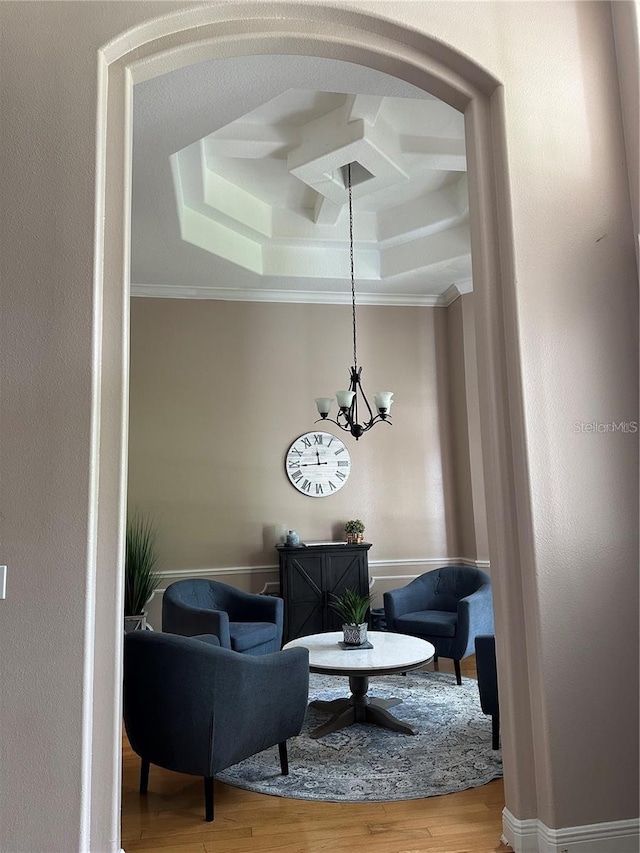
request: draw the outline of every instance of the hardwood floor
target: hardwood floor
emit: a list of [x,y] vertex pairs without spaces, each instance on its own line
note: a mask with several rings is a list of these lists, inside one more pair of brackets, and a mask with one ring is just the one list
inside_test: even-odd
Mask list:
[[[215,822],[207,824],[204,820],[203,779],[169,772],[152,765],[148,795],[142,797],[138,792],[140,762],[123,736],[122,847],[128,853],[264,853],[332,853],[348,846],[350,853],[511,853],[511,848],[501,844],[501,813],[504,803],[502,779],[485,786],[454,794],[418,800],[363,804],[310,802],[263,795],[215,783]],[[475,677],[474,659],[469,658],[462,662],[462,677]],[[442,660],[441,671],[453,671],[449,661]]]

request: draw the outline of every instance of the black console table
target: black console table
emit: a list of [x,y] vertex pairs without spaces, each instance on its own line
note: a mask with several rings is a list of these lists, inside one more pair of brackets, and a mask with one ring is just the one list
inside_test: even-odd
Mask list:
[[284,643],[301,636],[340,630],[341,619],[330,606],[331,596],[338,596],[347,588],[355,590],[360,594],[367,595],[369,590],[368,552],[372,543],[296,546],[278,545],[281,596],[284,600]]

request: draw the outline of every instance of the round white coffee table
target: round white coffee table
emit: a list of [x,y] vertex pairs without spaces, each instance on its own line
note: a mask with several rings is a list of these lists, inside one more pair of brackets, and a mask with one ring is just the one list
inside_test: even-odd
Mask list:
[[401,704],[402,700],[397,698],[381,699],[368,696],[368,677],[409,671],[431,661],[435,653],[435,648],[431,643],[415,637],[389,632],[376,632],[368,631],[368,639],[374,648],[343,648],[338,644],[342,639],[342,632],[324,633],[297,638],[287,643],[283,648],[303,647],[309,649],[309,668],[311,672],[323,674],[348,676],[352,696],[329,701],[314,700],[310,706],[333,714],[330,720],[314,729],[309,735],[313,738],[317,738],[355,723],[369,722],[408,734],[416,734],[415,729],[389,713],[388,708]]

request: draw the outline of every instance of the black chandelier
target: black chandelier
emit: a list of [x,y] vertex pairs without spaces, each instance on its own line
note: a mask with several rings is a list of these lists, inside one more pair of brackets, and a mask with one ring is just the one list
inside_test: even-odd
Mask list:
[[[374,401],[378,412],[375,416],[362,388],[361,381],[362,368],[358,367],[357,358],[356,316],[355,293],[352,190],[351,181],[351,163],[347,167],[348,202],[349,212],[350,265],[351,281],[353,337],[353,365],[350,369],[350,382],[348,390],[336,391],[336,397],[339,409],[336,419],[327,418],[334,398],[320,397],[315,399],[318,411],[321,416],[320,420],[328,420],[344,430],[349,432],[357,439],[377,422],[384,421],[390,425],[389,414],[394,392],[382,391],[374,393]],[[368,413],[368,420],[359,424],[358,406],[359,395]]]

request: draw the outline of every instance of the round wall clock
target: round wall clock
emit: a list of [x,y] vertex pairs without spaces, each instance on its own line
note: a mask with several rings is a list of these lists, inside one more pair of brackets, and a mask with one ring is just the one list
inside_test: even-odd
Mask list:
[[349,476],[351,465],[350,453],[343,441],[332,434],[324,432],[309,432],[298,437],[288,449],[285,460],[285,466],[288,477],[294,487],[304,495],[317,498],[326,497],[336,492],[344,486]]

